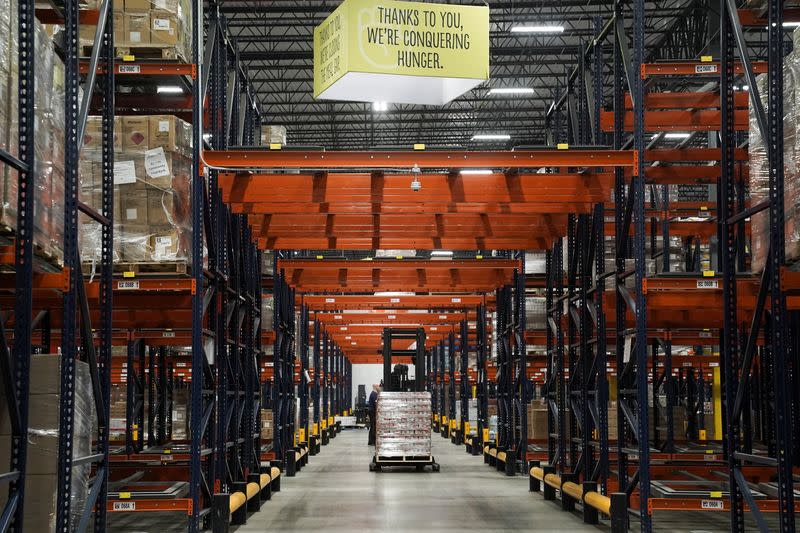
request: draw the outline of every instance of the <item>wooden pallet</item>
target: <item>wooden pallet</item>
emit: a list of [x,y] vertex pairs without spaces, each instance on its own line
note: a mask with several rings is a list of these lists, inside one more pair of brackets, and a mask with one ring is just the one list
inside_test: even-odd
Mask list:
[[[180,51],[180,47],[174,46],[142,45],[137,46],[119,46],[115,47],[115,57],[119,58],[123,58],[127,56],[132,56],[137,60],[160,60],[175,61],[179,63],[186,63],[188,62]],[[90,57],[92,50],[92,45],[84,45],[82,48],[82,53],[84,57]]]
[[[190,274],[190,264],[188,260],[182,260],[180,261],[156,262],[115,262],[113,266],[113,271],[115,276],[122,276],[131,272],[136,277],[175,276],[186,276]],[[83,262],[83,271],[84,275],[88,275],[92,273],[93,267],[95,275],[99,275],[100,265],[97,263]]]

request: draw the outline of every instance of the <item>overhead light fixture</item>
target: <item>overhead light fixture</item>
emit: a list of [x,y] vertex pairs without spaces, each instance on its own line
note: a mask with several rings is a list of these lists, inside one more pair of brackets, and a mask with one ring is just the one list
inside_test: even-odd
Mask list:
[[374,292],[374,296],[413,296],[416,294],[413,292],[391,291],[386,291],[380,292]]
[[557,25],[519,25],[517,26],[513,26],[510,31],[513,33],[548,33],[552,34],[557,33],[564,33],[564,27]]
[[350,336],[345,336],[345,340],[350,340],[353,338]]
[[689,138],[691,134],[690,133],[682,132],[669,132],[664,134],[664,138],[669,139],[684,139]]
[[490,95],[506,95],[529,94],[534,94],[534,88],[521,87],[516,88],[492,88],[488,91]]
[[435,250],[431,251],[431,256],[438,256],[442,257],[447,256],[452,256],[453,252],[452,251],[444,250]]
[[473,141],[497,141],[510,140],[511,136],[508,134],[475,134],[472,138]]
[[179,86],[157,86],[157,94],[183,94],[183,89]]
[[787,22],[783,22],[783,27],[786,28],[793,28],[800,27],[800,21],[785,21]]
[[349,343],[354,346],[357,345],[357,342],[353,341],[353,342]]
[[388,103],[386,102],[373,102],[373,111],[376,112],[384,112],[388,110]]
[[465,169],[460,171],[460,174],[465,175],[489,175],[493,173],[493,170],[489,169]]

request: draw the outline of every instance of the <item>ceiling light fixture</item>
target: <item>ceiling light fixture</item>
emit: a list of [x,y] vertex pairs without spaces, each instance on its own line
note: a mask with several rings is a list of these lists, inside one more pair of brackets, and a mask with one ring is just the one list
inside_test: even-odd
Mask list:
[[388,111],[388,103],[386,102],[382,102],[378,101],[380,102],[373,102],[373,111],[376,112],[384,112]]
[[513,33],[564,33],[564,26],[554,25],[520,25],[518,26],[513,26],[510,31]]
[[453,252],[452,251],[444,250],[435,250],[431,251],[431,256],[437,256],[442,257],[449,256],[453,256]]
[[689,137],[690,137],[691,133],[681,132],[669,132],[664,134],[664,138],[669,139],[685,139]]
[[157,86],[157,94],[183,94],[183,89],[178,86]]
[[490,169],[465,169],[460,171],[460,174],[465,175],[489,175],[493,173],[494,172]]
[[492,88],[488,91],[490,95],[507,95],[530,94],[534,94],[534,88],[521,87],[516,88]]
[[508,134],[475,134],[472,138],[473,141],[499,141],[510,140],[511,136]]

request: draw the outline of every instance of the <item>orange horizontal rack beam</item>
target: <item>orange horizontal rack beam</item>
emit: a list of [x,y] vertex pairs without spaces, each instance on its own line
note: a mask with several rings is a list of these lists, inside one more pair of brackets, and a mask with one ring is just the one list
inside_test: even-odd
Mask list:
[[203,160],[209,166],[220,169],[251,168],[267,169],[271,168],[304,169],[368,168],[372,169],[391,168],[403,168],[410,169],[416,165],[420,168],[525,168],[548,167],[604,167],[608,166],[623,167],[634,165],[634,152],[625,150],[592,150],[576,149],[558,150],[554,149],[506,151],[311,151],[249,149],[249,150],[203,151]]
[[[191,64],[172,62],[141,60],[128,61],[118,60],[115,62],[114,71],[115,75],[128,76],[146,75],[149,76],[185,76],[196,77],[196,69],[195,65]],[[89,70],[89,62],[83,59],[79,65],[79,70],[81,74],[87,74]],[[98,66],[97,71],[98,75],[104,73],[104,69]]]
[[465,319],[474,321],[478,314],[474,311],[451,313],[428,313],[410,312],[406,310],[384,311],[375,310],[369,313],[316,313],[311,318],[312,322],[316,321],[325,326],[331,325],[335,326],[339,325],[378,324],[385,325],[414,323],[415,324],[443,324],[458,323]]
[[300,292],[316,292],[337,290],[341,292],[393,291],[444,292],[488,292],[513,281],[513,272],[521,266],[518,260],[487,259],[483,260],[466,260],[438,261],[434,260],[344,261],[284,260],[278,262],[278,268],[284,271],[289,284]]
[[[719,62],[692,61],[676,61],[674,62],[663,62],[642,64],[641,71],[642,78],[657,76],[718,76],[720,72],[720,66]],[[767,62],[763,61],[754,61],[752,65],[754,72],[758,74],[767,72]],[[734,68],[735,74],[743,74],[743,69],[741,63],[736,62]]]
[[546,238],[513,238],[489,237],[449,238],[430,237],[394,238],[382,238],[376,239],[368,236],[363,238],[344,238],[330,237],[308,238],[259,238],[257,242],[259,249],[266,250],[323,249],[336,250],[408,249],[429,250],[439,249],[458,250],[492,249],[505,250],[525,249],[530,250],[546,250],[552,245],[551,240]]
[[[716,131],[720,129],[721,119],[721,112],[717,110],[655,110],[645,111],[644,118],[644,132],[675,131]],[[738,131],[746,131],[749,127],[749,118],[747,109],[736,109],[734,113],[734,129]],[[601,111],[601,128],[606,132],[614,132],[614,111]],[[623,118],[625,131],[632,131],[634,123],[634,113],[626,111]]]
[[441,310],[474,309],[479,305],[494,302],[494,297],[475,295],[409,295],[387,296],[363,295],[310,295],[297,296],[297,304],[304,303],[310,311],[332,311],[352,309],[430,309]]

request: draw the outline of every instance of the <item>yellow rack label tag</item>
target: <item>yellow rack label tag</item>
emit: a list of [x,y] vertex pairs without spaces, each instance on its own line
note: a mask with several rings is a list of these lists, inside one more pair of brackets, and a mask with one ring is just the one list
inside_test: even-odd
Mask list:
[[560,150],[564,150],[569,149],[569,144],[567,143],[558,143],[557,145],[557,149]]
[[713,57],[709,55],[705,55],[700,57],[700,61],[703,62],[709,62],[713,61]]
[[416,150],[425,150],[426,146],[425,144],[421,143],[417,143],[413,145],[413,149]]
[[282,149],[282,145],[279,143],[272,143],[269,145],[269,149],[272,150],[280,150]]
[[722,498],[723,496],[723,492],[721,491],[711,491],[709,495],[712,498]]
[[119,498],[122,499],[130,499],[131,497],[131,493],[129,492],[120,492],[119,494]]
[[123,273],[123,277],[126,278],[134,278],[135,276],[135,272],[131,271],[124,271]]
[[123,54],[122,59],[124,62],[131,62],[135,61],[135,56],[133,55],[124,55]]

